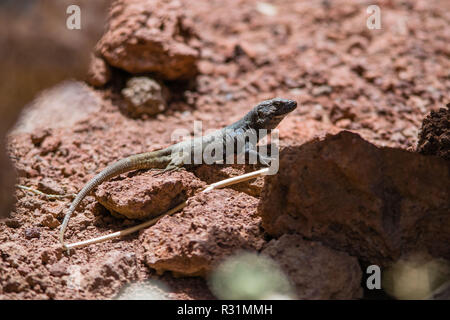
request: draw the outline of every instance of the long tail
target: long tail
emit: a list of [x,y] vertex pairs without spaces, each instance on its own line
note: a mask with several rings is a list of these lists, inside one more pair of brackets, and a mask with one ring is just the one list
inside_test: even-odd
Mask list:
[[73,201],[68,211],[65,216],[60,229],[60,241],[63,247],[65,247],[64,240],[64,234],[68,224],[70,218],[73,212],[75,211],[79,204],[92,190],[103,182],[111,178],[121,174],[129,171],[151,167],[150,156],[148,152],[147,154],[143,154],[131,156],[120,160],[108,166],[88,182],[77,195]]

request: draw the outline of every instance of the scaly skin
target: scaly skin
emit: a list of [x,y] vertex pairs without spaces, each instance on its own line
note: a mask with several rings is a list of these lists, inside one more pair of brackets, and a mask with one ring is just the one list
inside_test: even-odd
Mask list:
[[[120,160],[108,166],[88,182],[76,196],[64,218],[60,231],[60,242],[64,248],[64,233],[72,214],[76,209],[81,201],[94,189],[103,182],[123,173],[140,169],[164,169],[163,172],[175,170],[185,165],[184,159],[181,155],[183,151],[190,150],[191,156],[194,152],[194,148],[201,143],[201,150],[204,151],[206,147],[218,142],[224,144],[232,139],[233,143],[243,137],[245,133],[251,130],[256,131],[260,129],[270,130],[275,128],[287,114],[295,109],[297,105],[296,101],[284,99],[277,98],[269,100],[265,100],[256,106],[241,119],[234,123],[222,129],[202,137],[181,142],[170,146],[162,150],[134,155]],[[235,154],[245,153],[249,152],[248,146],[243,150],[236,150]],[[257,139],[263,138],[258,134]]]

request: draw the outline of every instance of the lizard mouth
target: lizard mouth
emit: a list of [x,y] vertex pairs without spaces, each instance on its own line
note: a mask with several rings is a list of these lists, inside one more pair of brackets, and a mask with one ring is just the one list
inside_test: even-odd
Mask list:
[[282,117],[288,113],[289,113],[296,109],[297,105],[297,102],[294,100],[286,100],[288,99],[284,100],[281,108],[279,108],[278,113],[277,111],[276,117]]

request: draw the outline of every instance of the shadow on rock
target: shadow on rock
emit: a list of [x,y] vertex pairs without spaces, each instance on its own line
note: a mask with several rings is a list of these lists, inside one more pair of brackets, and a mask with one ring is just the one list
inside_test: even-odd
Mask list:
[[344,251],[365,261],[382,265],[386,265],[407,253],[416,250],[424,250],[436,257],[450,258],[450,173],[450,163],[437,157],[422,155],[392,148],[380,148],[364,140],[357,134],[344,131],[336,135],[327,136],[324,140],[315,140],[300,146],[286,148],[280,156],[280,169],[277,175],[267,176],[258,209],[262,219],[264,229],[273,236],[278,237],[285,233],[297,232],[307,238],[320,241],[335,249]]

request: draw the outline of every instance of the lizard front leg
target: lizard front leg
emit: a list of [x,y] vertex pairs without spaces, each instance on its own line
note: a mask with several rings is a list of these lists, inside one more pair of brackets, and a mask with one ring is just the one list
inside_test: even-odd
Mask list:
[[270,166],[270,163],[273,159],[269,157],[262,155],[259,153],[253,148],[246,147],[245,152],[246,158],[247,156],[250,160],[250,156],[256,157],[257,161],[263,165],[266,166]]

